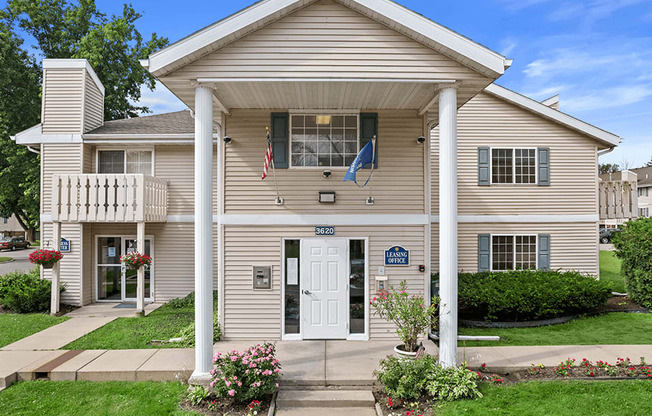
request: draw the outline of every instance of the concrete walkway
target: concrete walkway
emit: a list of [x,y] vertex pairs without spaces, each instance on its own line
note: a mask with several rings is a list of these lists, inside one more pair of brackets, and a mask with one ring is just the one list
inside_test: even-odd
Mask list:
[[[82,307],[66,314],[65,316],[77,318],[106,317],[111,317],[115,318],[120,317],[135,317],[135,303],[94,303]],[[160,307],[163,303],[150,303],[145,305],[145,315],[148,315]]]
[[92,318],[74,318],[53,326],[1,348],[0,351],[25,351],[48,350],[56,350],[85,335],[101,327],[115,319],[115,317],[96,317]]

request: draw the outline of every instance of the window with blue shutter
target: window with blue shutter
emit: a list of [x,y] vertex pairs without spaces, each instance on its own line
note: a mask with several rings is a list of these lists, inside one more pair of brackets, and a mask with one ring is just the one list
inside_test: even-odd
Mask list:
[[275,168],[289,168],[289,113],[272,113],[271,118],[271,135],[273,158]]
[[[374,168],[378,168],[378,117],[377,113],[360,113],[360,150],[376,135],[376,148],[374,160],[375,160]],[[368,165],[363,168],[372,168]]]
[[550,153],[549,148],[538,148],[538,186],[550,186]]
[[550,270],[550,234],[538,234],[538,254],[537,252],[538,259],[538,269],[543,270]]
[[490,249],[490,244],[491,238],[490,234],[478,234],[478,272],[490,271],[490,258],[491,254]]
[[490,186],[490,147],[478,147],[478,185],[483,186]]

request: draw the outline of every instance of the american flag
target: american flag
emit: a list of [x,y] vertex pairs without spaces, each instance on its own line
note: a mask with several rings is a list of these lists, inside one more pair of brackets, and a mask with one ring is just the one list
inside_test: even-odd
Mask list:
[[273,156],[272,151],[272,147],[269,130],[267,132],[267,139],[268,145],[267,150],[265,156],[262,176],[261,180],[263,180],[267,177],[268,169],[270,165],[272,162]]

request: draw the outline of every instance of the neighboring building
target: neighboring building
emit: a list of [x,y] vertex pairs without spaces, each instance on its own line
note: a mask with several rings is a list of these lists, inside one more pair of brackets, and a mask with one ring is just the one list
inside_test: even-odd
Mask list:
[[[66,284],[63,300],[80,305],[93,302],[137,300],[134,276],[120,267],[119,258],[140,237],[155,260],[145,279],[144,297],[161,302],[197,290],[198,334],[209,334],[210,286],[219,289],[219,316],[225,339],[379,339],[392,337],[389,324],[374,314],[368,304],[381,284],[396,285],[405,279],[411,292],[429,291],[431,271],[440,273],[442,305],[442,360],[452,363],[456,341],[456,271],[525,268],[575,269],[598,275],[598,152],[618,145],[620,138],[558,111],[554,99],[546,105],[493,84],[512,61],[390,1],[344,0],[296,1],[266,0],[212,25],[150,56],[143,65],[193,110],[103,123],[103,87],[85,60],[44,60],[43,123],[15,136],[16,142],[40,148],[42,165],[42,233],[44,242],[58,232],[71,242],[70,251],[60,263],[60,277]],[[376,136],[378,162],[370,185],[363,189],[341,179],[360,148]],[[261,181],[267,127],[271,128],[276,173]],[[198,341],[197,372],[208,371],[212,348]],[[401,267],[384,264],[388,249],[399,254],[409,250],[409,264]],[[364,181],[371,170],[361,170],[357,176]]]
[[20,224],[18,220],[15,215],[8,218],[0,217],[0,238],[12,236],[22,236],[27,237],[27,234]]
[[641,168],[631,169],[631,171],[637,174],[638,200],[638,213],[639,217],[650,217],[652,213],[652,167],[643,167]]
[[639,210],[638,205],[640,190],[637,193],[637,174],[630,170],[599,175],[599,200],[600,228],[619,228],[622,224],[639,216]]

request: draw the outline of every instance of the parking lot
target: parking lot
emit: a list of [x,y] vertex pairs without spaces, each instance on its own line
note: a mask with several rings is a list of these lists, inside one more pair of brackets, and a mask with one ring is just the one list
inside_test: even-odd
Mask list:
[[18,249],[15,251],[0,251],[0,257],[10,257],[14,258],[14,261],[0,263],[0,275],[2,275],[16,270],[27,271],[35,267],[29,262],[28,255],[35,249],[31,248],[29,249]]

